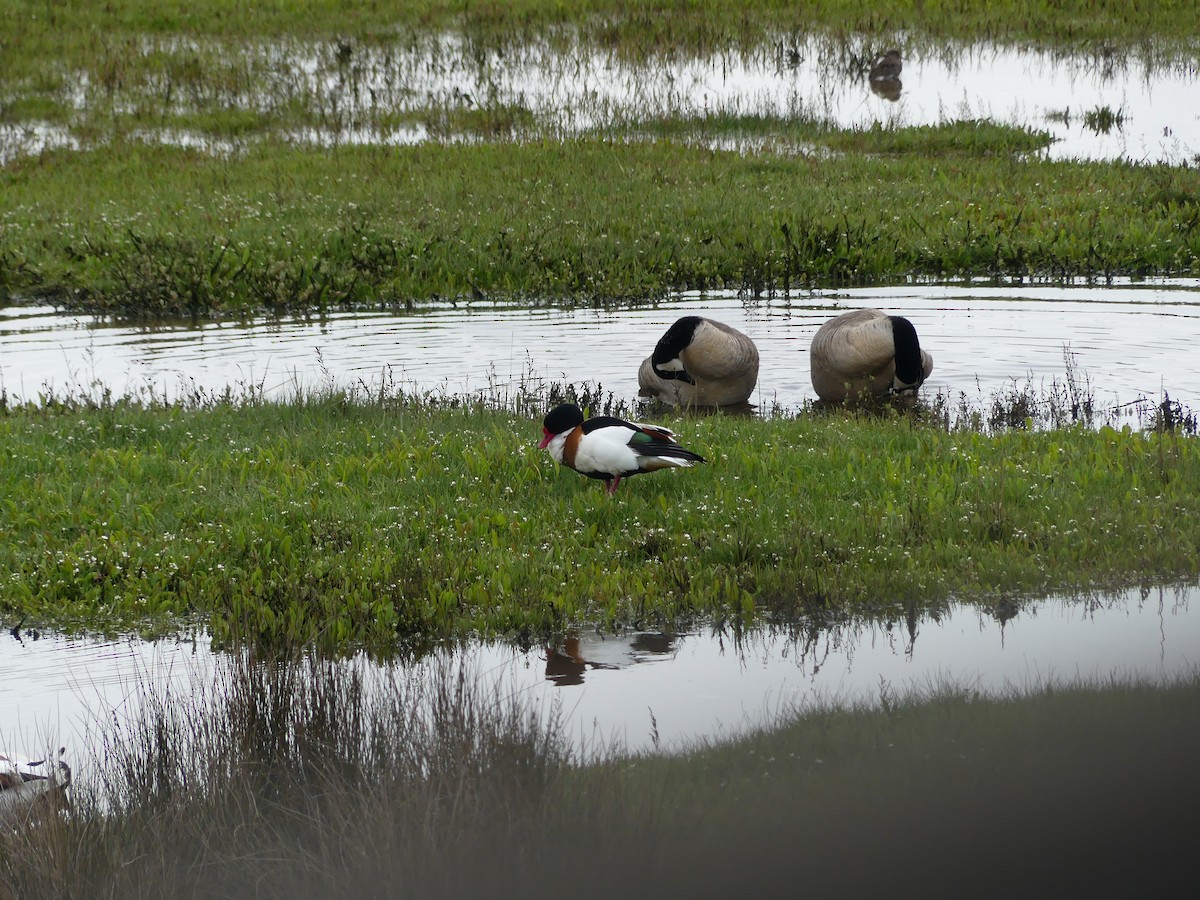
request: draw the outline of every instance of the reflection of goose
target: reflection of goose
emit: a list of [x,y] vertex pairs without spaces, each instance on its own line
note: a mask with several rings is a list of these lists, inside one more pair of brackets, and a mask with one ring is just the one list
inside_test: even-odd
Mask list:
[[813,338],[810,350],[810,366],[813,386],[820,399],[829,402],[840,402],[868,397],[882,397],[894,393],[912,394],[930,374],[933,367],[932,357],[921,349],[915,328],[906,318],[890,316],[877,309],[860,309],[843,314],[823,324]]
[[561,404],[544,418],[544,437],[538,445],[538,449],[546,449],[557,462],[589,477],[606,481],[609,495],[614,493],[622,477],[673,467],[689,467],[706,461],[701,455],[680,446],[675,440],[673,432],[661,426],[638,424],[607,416],[594,417],[585,421],[582,411],[575,404]]
[[898,100],[902,92],[903,84],[899,78],[894,79],[872,80],[869,83],[872,92],[883,99],[894,102]]
[[0,753],[0,822],[5,822],[28,813],[33,804],[42,799],[51,799],[71,784],[72,776],[70,768],[61,759],[54,761],[49,759],[29,760]]
[[869,72],[869,81],[874,82],[898,80],[903,67],[901,55],[897,49],[891,49],[874,61]]
[[724,406],[746,403],[756,385],[759,367],[759,352],[750,337],[723,323],[698,316],[687,316],[676,321],[659,340],[651,356],[641,363],[638,377],[641,396],[652,397],[675,406]]

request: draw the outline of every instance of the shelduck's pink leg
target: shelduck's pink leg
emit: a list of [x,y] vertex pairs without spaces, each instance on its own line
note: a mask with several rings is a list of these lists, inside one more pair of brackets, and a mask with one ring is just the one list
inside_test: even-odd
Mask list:
[[607,493],[611,495],[615,494],[618,485],[620,481],[620,476],[615,476],[608,484]]

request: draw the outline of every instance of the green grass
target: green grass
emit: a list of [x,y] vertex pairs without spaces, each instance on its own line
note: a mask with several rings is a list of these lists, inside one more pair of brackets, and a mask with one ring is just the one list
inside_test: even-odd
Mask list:
[[[364,4],[352,11],[324,2],[18,3],[1,43],[0,119],[62,121],[86,148],[10,158],[0,170],[0,301],[37,299],[97,314],[147,319],[402,306],[444,297],[527,303],[645,302],[682,289],[796,290],[819,284],[884,282],[908,276],[1093,278],[1200,273],[1200,169],[1046,161],[1044,132],[981,121],[845,131],[806,116],[613,112],[589,135],[567,137],[526,104],[488,96],[421,98],[423,70],[409,73],[394,58],[415,47],[423,65],[487,72],[491,53],[597,48],[652,62],[677,53],[768,55],[813,32],[843,50],[837,64],[861,68],[867,34],[931,52],[948,38],[1026,42],[1034,32],[1069,53],[1089,53],[1102,32],[1126,52],[1192,53],[1166,39],[1195,4],[955,5],[917,11],[917,5],[644,3]],[[1018,435],[816,417],[758,423],[715,418],[686,423],[701,448],[722,448],[707,469],[635,484],[613,504],[531,450],[538,411],[447,410],[401,398],[315,398],[277,405],[215,401],[145,409],[121,400],[90,404],[46,397],[46,410],[4,410],[0,610],[64,626],[157,628],[193,615],[210,621],[219,640],[242,636],[380,649],[468,632],[522,636],[583,620],[614,624],[700,615],[734,619],[826,605],[902,605],[965,593],[977,598],[1192,573],[1194,440],[1100,430]],[[292,127],[317,127],[332,135],[416,125],[467,143],[311,147],[279,139]],[[1026,397],[960,417],[962,422],[1021,425]],[[390,96],[346,109],[341,97],[376,89],[359,70],[381,60]],[[211,144],[206,152],[153,144],[157,129],[195,131]],[[301,54],[341,89],[317,91],[285,62]],[[743,137],[762,143],[753,153],[712,149]]]
[[94,747],[74,754],[78,773],[70,812],[0,830],[0,897],[363,897],[560,897],[610,897],[626,893],[649,896],[793,895],[799,888],[837,896],[867,896],[894,890],[898,876],[920,885],[924,895],[978,897],[1172,895],[1191,880],[1191,832],[1185,826],[1198,785],[1200,683],[1193,677],[1157,688],[1146,684],[1042,684],[992,697],[950,687],[896,691],[884,684],[877,705],[829,703],[801,716],[785,708],[770,726],[725,743],[699,743],[678,754],[624,756],[607,747],[585,765],[555,711],[530,709],[516,694],[485,691],[447,671],[433,672],[418,686],[366,673],[359,664],[248,662],[237,655],[178,697],[142,685],[139,712],[102,718]]
[[[835,128],[815,114],[717,109],[706,116],[580,97],[564,110],[501,92],[489,75],[495,53],[525,54],[563,79],[577,78],[580,54],[614,53],[638,62],[636,79],[660,81],[665,59],[733,53],[766,67],[791,45],[811,38],[827,49],[832,79],[861,77],[864,60],[888,43],[927,55],[959,52],[947,41],[1031,43],[1069,54],[1136,55],[1187,65],[1195,58],[1194,42],[1176,24],[1196,17],[1195,1],[1137,6],[1112,2],[955,4],[826,2],[799,5],[767,0],[748,6],[707,2],[558,2],[345,4],[314,0],[247,5],[226,0],[180,3],[19,0],[0,39],[0,118],[15,134],[50,123],[82,149],[0,157],[0,300],[38,298],[89,312],[137,317],[235,315],[485,295],[514,302],[644,300],[682,289],[727,287],[752,291],[833,282],[879,282],[913,275],[1102,278],[1115,275],[1192,274],[1200,270],[1200,176],[1196,169],[1050,162],[1037,158],[1047,132],[978,120],[914,127]],[[389,147],[394,130],[423,128],[435,144]],[[449,90],[448,71],[471,72],[479,97]],[[205,152],[155,145],[187,136]],[[314,132],[334,149],[299,146]],[[734,141],[752,152],[712,150]]]
[[872,127],[863,129],[837,130],[823,142],[832,149],[848,153],[905,155],[910,154],[933,157],[977,157],[998,156],[1007,158],[1044,149],[1051,143],[1051,136],[1045,131],[1034,131],[1002,125],[986,120],[964,120],[933,125],[906,127],[884,126],[877,122]]
[[[774,152],[748,155],[666,142],[632,144],[589,139],[550,143],[323,149],[255,145],[234,159],[133,143],[82,153],[62,152],[12,163],[0,172],[0,292],[42,296],[74,308],[126,316],[205,315],[334,308],[346,304],[400,304],[476,294],[518,302],[647,299],[678,289],[800,287],[831,281],[870,283],[903,275],[1069,277],[1196,273],[1200,266],[1200,169],[1016,160],[981,137],[976,122],[848,137],[850,143],[882,141],[887,155],[855,153],[826,159]],[[950,145],[983,152],[945,152]]]
[[24,51],[18,60],[37,59],[49,49],[73,48],[91,54],[98,37],[102,46],[117,44],[131,35],[196,35],[235,39],[298,34],[314,37],[385,41],[428,29],[461,29],[478,41],[497,43],[556,33],[565,25],[578,28],[591,40],[644,53],[668,52],[677,47],[718,49],[759,44],[780,35],[824,31],[878,35],[884,44],[901,36],[1069,45],[1092,49],[1137,46],[1151,40],[1193,49],[1190,33],[1178,25],[1196,19],[1195,0],[1175,0],[1136,6],[1114,0],[1075,0],[1052,4],[1030,0],[997,0],[991,3],[926,3],[921,0],[898,0],[883,7],[869,0],[815,0],[802,5],[776,0],[731,4],[713,0],[583,0],[565,5],[555,0],[504,0],[500,2],[464,3],[433,0],[348,5],[337,0],[280,0],[248,6],[238,0],[117,0],[99,6],[82,0],[9,0],[9,47]]
[[166,630],[200,617],[219,643],[244,638],[267,644],[308,642],[337,653],[363,646],[382,654],[444,638],[483,634],[528,641],[580,623],[651,627],[705,618],[742,624],[830,609],[892,617],[961,597],[986,605],[1017,595],[1166,581],[1195,575],[1194,547],[1200,545],[1200,444],[1192,437],[1103,428],[985,434],[897,417],[806,414],[767,420],[723,416],[670,420],[686,444],[709,458],[707,466],[633,479],[614,497],[536,450],[540,402],[519,415],[470,405],[453,408],[388,396],[145,408],[116,402],[12,408],[0,421],[0,611],[7,620],[69,628]]
[[910,154],[934,158],[997,156],[1011,158],[1043,150],[1052,143],[1050,133],[994,123],[986,120],[964,120],[924,126],[885,126],[877,122],[868,128],[842,129],[812,119],[760,114],[752,115],[718,112],[699,117],[667,116],[647,121],[634,120],[622,123],[622,128],[633,133],[710,145],[723,140],[757,141],[776,150],[794,151],[804,149],[870,155],[893,155]]
[[[817,32],[851,73],[886,44],[926,55],[981,41],[1159,65],[1194,64],[1197,4],[1006,0],[985,4],[830,0],[736,4],[697,0],[441,3],[12,0],[0,39],[0,124],[54,123],[86,148],[7,159],[0,171],[0,299],[40,297],[75,308],[127,316],[240,314],[483,295],[518,302],[644,300],[685,287],[765,288],[926,275],[1093,277],[1200,272],[1200,183],[1195,169],[1043,161],[1044,133],[981,122],[845,132],[804,117],[679,114],[648,123],[617,109],[592,136],[572,137],[518,101],[415,98],[407,71],[359,122],[333,93],[315,95],[281,60],[312,56],[323,76],[365,91],[355,68],[447,33],[465,39],[451,63],[486,71],[488,55],[544,40],[559,53],[596,49],[636,61],[731,52],[767,59]],[[39,409],[0,402],[0,616],[8,624],[157,633],[200,621],[222,642],[383,656],[445,638],[495,634],[524,643],[576,624],[664,626],[701,617],[732,624],[847,613],[890,618],[957,598],[1003,609],[1014,596],[1196,578],[1200,452],[1194,436],[1078,428],[1023,429],[1032,399],[1019,394],[944,425],[945,408],[923,417],[669,418],[710,465],[628,481],[615,498],[534,450],[546,398],[520,398],[508,412],[441,398],[329,396],[268,405],[251,394],[177,403],[43,397]],[[428,681],[436,715],[419,720],[410,693],[365,701],[360,671],[310,660],[305,668],[267,663],[150,704],[139,720],[114,717],[70,814],[0,833],[0,896],[363,896],[387,889],[416,896],[658,894],[863,893],[916,884],[927,894],[1169,892],[1191,852],[1179,823],[1195,791],[1197,683],[987,699],[962,690],[899,698],[882,686],[883,712],[827,709],[726,746],[695,746],[680,758],[638,757],[579,768],[554,726],[514,703],[479,701],[464,682]],[[415,124],[470,146],[300,148],[278,138],[294,128],[382,134]],[[210,153],[150,146],[160,129],[197,132]],[[747,154],[708,149],[746,136],[766,148]]]

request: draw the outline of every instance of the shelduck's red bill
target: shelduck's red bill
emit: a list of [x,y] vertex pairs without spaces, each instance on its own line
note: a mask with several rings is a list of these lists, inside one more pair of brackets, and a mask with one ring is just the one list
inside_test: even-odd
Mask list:
[[544,429],[544,436],[538,445],[538,449],[545,449],[555,436],[549,430]]

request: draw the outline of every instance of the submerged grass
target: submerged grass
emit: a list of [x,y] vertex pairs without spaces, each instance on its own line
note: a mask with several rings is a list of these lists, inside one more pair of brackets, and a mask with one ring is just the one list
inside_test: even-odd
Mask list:
[[[0,295],[36,295],[76,309],[130,316],[239,314],[368,304],[395,305],[439,297],[596,302],[659,296],[671,290],[722,287],[757,292],[822,283],[879,281],[908,276],[1100,277],[1200,272],[1200,169],[1015,160],[970,122],[931,130],[914,129],[862,134],[860,139],[907,150],[823,158],[766,152],[750,156],[669,142],[628,143],[583,139],[555,143],[320,149],[257,145],[233,161],[182,149],[129,144],[83,153],[55,153],[9,165],[0,174]],[[949,146],[978,147],[983,153],[948,153]]]
[[1137,683],[1041,684],[993,697],[956,687],[898,690],[882,684],[878,701],[830,702],[804,711],[785,709],[766,727],[721,744],[699,743],[672,755],[621,756],[615,746],[584,756],[568,744],[555,710],[539,710],[446,669],[418,682],[366,671],[361,664],[236,658],[180,697],[144,686],[135,716],[107,719],[76,784],[70,811],[0,832],[0,897],[362,897],[562,896],[607,897],[626,891],[665,896],[813,890],[858,896],[893,888],[899,871],[930,896],[971,896],[1168,894],[1190,880],[1189,805],[1200,787],[1194,760],[1200,749],[1200,681],[1193,677],[1160,687]]
[[947,429],[940,412],[922,419],[809,413],[765,419],[719,416],[668,420],[710,465],[635,479],[610,500],[597,484],[558,467],[534,446],[545,398],[516,400],[507,412],[487,405],[346,394],[270,403],[147,406],[119,401],[9,408],[0,421],[0,611],[7,620],[67,627],[169,629],[200,615],[219,643],[247,639],[270,645],[308,642],[338,653],[365,646],[383,655],[443,638],[482,634],[530,642],[572,625],[655,627],[702,617],[742,623],[830,608],[897,616],[959,596],[990,604],[1021,593],[1079,590],[1195,577],[1194,547],[1200,545],[1200,442],[1181,433],[1075,428],[1051,431]]

